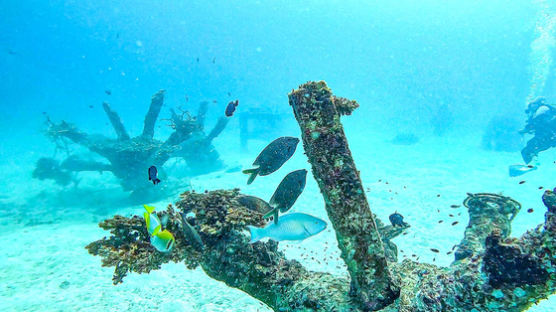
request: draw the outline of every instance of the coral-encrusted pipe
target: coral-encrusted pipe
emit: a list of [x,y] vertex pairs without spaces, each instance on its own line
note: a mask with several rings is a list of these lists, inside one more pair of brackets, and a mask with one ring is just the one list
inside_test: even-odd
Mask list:
[[326,211],[336,233],[339,247],[351,277],[351,292],[359,301],[365,310],[377,310],[391,304],[399,295],[399,288],[394,283],[388,268],[384,247],[378,229],[367,201],[359,174],[355,166],[340,120],[340,114],[349,114],[358,106],[356,102],[334,97],[324,81],[308,82],[289,94],[289,101],[301,129],[304,148],[312,167],[312,171],[325,200]]

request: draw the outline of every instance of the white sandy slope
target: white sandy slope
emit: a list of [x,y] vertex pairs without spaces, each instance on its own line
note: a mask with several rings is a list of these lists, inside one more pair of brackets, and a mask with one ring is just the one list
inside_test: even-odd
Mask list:
[[[112,268],[100,268],[100,258],[90,256],[84,248],[86,244],[107,234],[96,226],[98,221],[117,213],[126,215],[142,213],[140,206],[106,207],[106,200],[99,200],[101,207],[91,204],[90,209],[72,206],[71,202],[61,207],[43,207],[17,206],[28,212],[14,211],[8,203],[25,203],[24,197],[45,189],[55,192],[57,188],[50,183],[28,179],[36,155],[20,154],[18,158],[2,163],[2,170],[9,168],[15,174],[8,191],[1,193],[0,239],[3,243],[0,255],[0,311],[223,311],[271,311],[267,307],[243,293],[205,276],[201,269],[188,271],[183,264],[168,264],[148,275],[129,274],[121,285],[113,286],[111,280]],[[414,146],[397,146],[373,135],[356,137],[348,131],[351,147],[364,184],[371,190],[367,194],[372,210],[386,223],[388,215],[397,210],[412,227],[408,235],[396,238],[401,258],[415,254],[423,261],[447,266],[453,258],[445,253],[463,237],[467,215],[464,208],[454,209],[449,205],[460,204],[468,192],[500,192],[521,202],[524,208],[513,222],[513,234],[518,235],[542,222],[544,213],[539,186],[554,187],[554,152],[545,152],[541,158],[541,168],[520,178],[508,178],[508,165],[519,161],[519,153],[501,153],[482,151],[478,146],[476,137],[449,139],[426,138]],[[241,187],[243,192],[268,199],[284,175],[291,170],[310,167],[300,148],[294,157],[281,170],[270,176],[257,178],[251,186],[245,186],[246,177],[240,172],[212,174],[193,179],[192,184],[196,190]],[[341,274],[346,274],[337,249],[334,236],[329,227],[325,232],[301,242],[281,244],[288,257],[297,259],[310,268]],[[327,219],[315,180],[309,175],[307,186],[292,211],[305,212]],[[229,148],[225,159],[232,166],[248,167],[258,152],[240,155],[235,148]],[[112,189],[117,188],[117,180],[92,174],[84,177],[83,187],[94,187],[100,183]],[[552,298],[530,309],[535,312],[552,311],[556,298]],[[20,225],[27,217],[47,223],[36,222],[31,226]],[[159,208],[176,199],[172,197],[154,204]],[[258,151],[266,142],[252,143],[251,151]],[[439,248],[440,254],[431,253],[430,248]],[[530,207],[535,209],[532,214],[525,211]],[[459,225],[451,226],[452,221],[459,221]],[[96,193],[88,197],[103,197]]]

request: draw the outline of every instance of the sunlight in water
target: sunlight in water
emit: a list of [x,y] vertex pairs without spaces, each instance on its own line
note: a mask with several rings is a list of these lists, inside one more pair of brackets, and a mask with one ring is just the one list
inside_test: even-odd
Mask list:
[[532,50],[530,57],[531,67],[530,69],[532,74],[530,91],[526,103],[528,103],[536,97],[542,95],[547,78],[548,80],[553,59],[553,50],[556,45],[556,2],[549,0],[536,0],[534,2],[538,9],[537,19],[535,28],[536,38],[531,45]]

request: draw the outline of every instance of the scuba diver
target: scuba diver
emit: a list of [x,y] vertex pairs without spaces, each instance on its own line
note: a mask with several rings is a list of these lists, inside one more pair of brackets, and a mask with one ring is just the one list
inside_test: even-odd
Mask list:
[[524,129],[519,132],[522,134],[532,134],[533,136],[527,143],[521,152],[522,157],[525,163],[528,164],[537,156],[539,152],[544,151],[552,147],[556,147],[556,108],[553,106],[546,103],[546,99],[542,97],[539,97],[528,104],[525,112],[528,116]]

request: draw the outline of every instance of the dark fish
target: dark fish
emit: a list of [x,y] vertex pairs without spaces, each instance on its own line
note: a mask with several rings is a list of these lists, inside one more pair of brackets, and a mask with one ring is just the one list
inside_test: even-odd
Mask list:
[[263,176],[271,174],[280,168],[294,153],[299,142],[299,138],[289,137],[280,137],[272,142],[267,146],[263,150],[256,159],[253,164],[257,168],[243,170],[243,174],[249,174],[248,185],[253,182],[257,175]]
[[274,223],[278,223],[278,211],[285,213],[291,208],[304,189],[306,182],[307,169],[302,169],[291,172],[283,178],[276,190],[271,198],[269,203],[272,209],[266,213],[264,217],[267,218],[274,215]]
[[231,92],[229,92],[226,94],[230,97],[231,96]]
[[438,253],[439,253],[439,250],[434,248],[429,249],[433,252]]
[[404,227],[408,225],[403,221],[403,216],[400,214],[396,212],[389,216],[389,219],[393,227],[399,226]]
[[89,105],[89,108],[92,109],[95,107],[93,105]]
[[459,222],[458,221],[454,221],[452,224],[452,226],[454,226],[458,224]]
[[197,63],[199,63],[199,57],[197,57],[196,60]]
[[203,251],[204,247],[204,244],[200,236],[193,226],[192,227],[186,219],[185,213],[181,212],[180,212],[182,219],[182,229],[185,236],[189,241],[194,248],[198,251]]
[[538,189],[541,190],[543,189],[543,186],[539,186]]
[[149,181],[152,181],[155,185],[161,182],[160,179],[157,178],[157,169],[155,166],[151,166],[150,168],[149,166],[148,173]]
[[527,211],[528,213],[532,213],[534,210],[531,208],[530,207]]
[[524,181],[520,181],[519,184],[523,184],[527,181],[522,180]]
[[111,90],[107,89],[104,91],[107,95],[111,95]]
[[233,101],[229,102],[225,110],[225,114],[227,117],[231,117],[234,113],[239,103],[238,100]]
[[215,56],[212,60],[212,63],[215,64]]
[[240,204],[244,206],[248,209],[252,211],[256,211],[262,214],[263,214],[272,209],[270,205],[265,201],[264,200],[254,196],[245,195],[241,195],[236,198],[236,199]]
[[439,220],[438,222],[439,224],[443,222],[443,220]]
[[456,204],[452,205],[449,207],[456,209],[454,208],[458,208],[461,206],[459,205],[454,205]]

